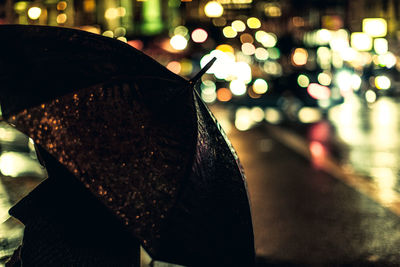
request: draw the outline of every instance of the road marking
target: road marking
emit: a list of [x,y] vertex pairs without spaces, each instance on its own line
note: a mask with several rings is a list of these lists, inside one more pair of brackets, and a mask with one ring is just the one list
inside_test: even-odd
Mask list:
[[[400,194],[391,188],[383,188],[379,186],[371,180],[369,180],[365,177],[356,174],[349,168],[345,168],[334,160],[329,154],[325,154],[324,156],[319,158],[316,167],[327,173],[370,198],[382,206],[388,209],[399,217],[400,215]],[[267,130],[276,140],[304,157],[311,162],[315,161],[310,150],[310,142],[304,138],[292,132],[278,126],[266,125]]]

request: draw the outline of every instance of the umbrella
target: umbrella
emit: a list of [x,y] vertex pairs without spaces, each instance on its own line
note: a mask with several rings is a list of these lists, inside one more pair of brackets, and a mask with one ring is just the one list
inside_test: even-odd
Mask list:
[[190,81],[172,73],[154,60],[125,43],[109,38],[73,29],[45,26],[5,25],[0,27],[0,97],[3,119],[33,139],[35,143],[71,173],[104,206],[115,215],[128,231],[138,239],[153,259],[191,266],[252,266],[254,262],[253,230],[245,179],[235,152],[218,124],[194,89],[198,76]]

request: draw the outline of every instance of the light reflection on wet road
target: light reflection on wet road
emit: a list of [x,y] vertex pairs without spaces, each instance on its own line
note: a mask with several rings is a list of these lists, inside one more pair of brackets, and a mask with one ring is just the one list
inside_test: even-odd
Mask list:
[[347,99],[345,103],[330,110],[329,117],[336,129],[337,135],[346,145],[348,154],[345,160],[347,167],[352,169],[352,172],[362,175],[376,186],[379,191],[383,201],[388,203],[399,200],[397,198],[400,191],[399,177],[400,171],[400,119],[400,104],[389,98],[381,98],[375,103],[369,107],[364,103],[360,102],[359,98],[355,98]]
[[[352,99],[356,103],[348,102],[332,110],[330,116],[336,129],[337,137],[342,144],[340,148],[348,152],[341,151],[342,158],[333,158],[325,147],[326,143],[333,133],[325,123],[317,124],[306,134],[302,136],[295,132],[273,126],[256,128],[243,132],[239,132],[229,125],[228,129],[230,139],[237,150],[247,175],[252,205],[257,253],[266,264],[275,263],[281,266],[292,263],[323,266],[331,264],[347,264],[358,266],[375,266],[400,265],[400,257],[398,253],[400,246],[400,210],[395,207],[384,208],[385,204],[395,205],[399,195],[394,189],[397,183],[396,148],[399,141],[396,120],[387,119],[389,109],[399,113],[395,103],[382,99],[372,109],[362,110],[361,103],[357,103],[357,99]],[[216,117],[226,125],[229,114],[216,108]],[[376,116],[385,119],[378,122]],[[381,145],[375,140],[382,140]]]

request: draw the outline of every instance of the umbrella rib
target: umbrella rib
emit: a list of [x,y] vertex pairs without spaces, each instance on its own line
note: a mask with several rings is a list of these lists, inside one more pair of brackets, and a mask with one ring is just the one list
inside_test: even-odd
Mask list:
[[214,57],[199,71],[199,73],[194,76],[189,82],[190,84],[194,84],[199,80],[202,75],[208,71],[217,59],[218,58]]

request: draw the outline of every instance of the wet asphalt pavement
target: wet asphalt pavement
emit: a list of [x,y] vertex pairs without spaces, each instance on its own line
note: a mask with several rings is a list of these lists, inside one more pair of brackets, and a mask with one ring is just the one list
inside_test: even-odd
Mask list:
[[259,127],[246,132],[230,131],[230,138],[239,155],[248,179],[248,186],[251,197],[256,248],[261,266],[272,264],[280,266],[294,265],[309,266],[325,266],[340,265],[361,266],[370,265],[375,266],[400,265],[400,218],[363,194],[352,188],[323,170],[315,168],[311,161],[271,136],[266,127]]

